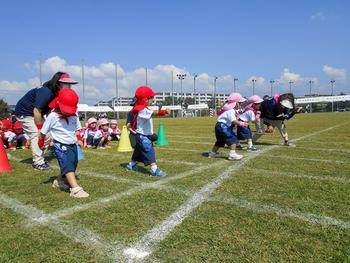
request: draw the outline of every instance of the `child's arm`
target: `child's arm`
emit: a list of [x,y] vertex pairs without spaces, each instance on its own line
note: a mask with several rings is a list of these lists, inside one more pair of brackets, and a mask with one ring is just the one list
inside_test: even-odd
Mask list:
[[233,123],[238,126],[243,127],[248,127],[248,123],[244,122],[245,121],[234,120]]

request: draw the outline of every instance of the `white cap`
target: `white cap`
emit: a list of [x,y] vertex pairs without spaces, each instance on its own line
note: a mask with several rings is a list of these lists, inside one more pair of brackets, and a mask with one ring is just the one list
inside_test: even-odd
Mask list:
[[289,109],[293,109],[294,108],[292,102],[289,100],[285,99],[285,100],[280,101],[280,104],[284,107]]

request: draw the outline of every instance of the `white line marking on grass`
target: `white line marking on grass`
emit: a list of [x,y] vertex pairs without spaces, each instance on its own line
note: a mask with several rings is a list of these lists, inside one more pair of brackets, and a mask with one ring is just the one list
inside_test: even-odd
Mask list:
[[[89,209],[93,207],[98,207],[104,204],[106,204],[119,199],[126,196],[130,196],[141,191],[154,188],[156,189],[160,186],[164,185],[169,182],[183,178],[194,174],[199,173],[206,169],[213,168],[218,166],[222,166],[224,164],[228,161],[220,161],[218,162],[203,166],[200,166],[189,171],[184,172],[174,176],[170,177],[163,178],[154,182],[148,183],[141,183],[136,187],[130,189],[126,191],[112,195],[108,197],[100,198],[96,200],[89,203],[84,204],[62,209],[49,214],[47,214],[40,218],[40,222],[48,222],[63,217],[70,215],[76,212]],[[33,223],[34,222],[29,222],[28,226]]]
[[[157,244],[166,238],[167,235],[178,225],[182,223],[184,219],[188,217],[192,212],[192,211],[198,207],[209,198],[213,191],[217,189],[231,174],[242,167],[245,163],[254,158],[279,146],[275,145],[264,149],[245,158],[231,166],[212,181],[203,187],[191,197],[170,216],[162,222],[149,231],[134,245],[124,250],[124,253],[130,262],[139,260],[146,257],[151,254]],[[340,124],[332,127],[306,135],[292,141],[298,141],[335,128],[347,124],[347,123]]]
[[199,145],[197,144],[202,145],[214,145],[215,141],[211,142],[201,142],[185,141],[179,141],[169,140],[168,142],[172,144],[188,144],[197,145],[195,144]]
[[181,138],[196,139],[211,140],[215,137],[215,134],[213,134],[213,136],[204,137],[194,136],[189,136],[173,135],[167,135],[167,137],[172,138]]
[[206,151],[201,150],[197,150],[182,148],[176,148],[172,146],[170,147],[156,147],[153,149],[158,150],[175,151],[186,153],[184,152],[189,152],[202,153]]
[[331,152],[335,153],[333,152],[346,153],[350,153],[350,150],[334,148],[325,148],[311,147],[297,146],[298,149],[302,149],[314,151],[322,151]]
[[[30,205],[26,205],[17,200],[6,195],[0,192],[0,203],[4,206],[12,210],[16,213],[24,216],[30,220],[36,222],[37,224],[45,226],[62,234],[72,240],[78,243],[81,243],[86,246],[89,246],[95,249],[100,253],[108,256],[115,259],[115,255],[114,251],[116,248],[115,244],[110,244],[104,240],[95,233],[89,230],[82,228],[77,224],[62,220],[57,220],[48,224],[39,219],[46,216],[45,212],[34,207]],[[117,249],[122,249],[119,244]]]
[[[188,162],[184,161],[169,160],[160,158],[157,158],[157,163],[160,162],[169,163],[185,165],[203,165],[203,163]],[[91,153],[99,155],[112,157],[116,156],[120,156],[123,154],[119,153],[115,153],[101,152],[96,152],[88,151],[89,155]],[[127,157],[130,158],[130,156]]]
[[336,226],[345,229],[350,229],[350,222],[346,221],[339,220],[331,217],[323,216],[319,216],[314,214],[308,213],[304,213],[287,208],[283,208],[276,206],[268,204],[261,204],[252,202],[244,199],[239,198],[216,196],[218,197],[213,197],[208,200],[211,201],[217,201],[222,202],[227,204],[231,204],[239,207],[251,210],[254,212],[263,213],[273,213],[279,216],[284,217],[294,217],[313,224],[317,224],[325,226]]
[[325,176],[313,176],[302,174],[297,174],[286,172],[277,172],[273,170],[264,169],[252,168],[245,168],[245,170],[252,171],[259,174],[265,174],[269,175],[285,177],[296,178],[313,180],[318,181],[331,181],[343,183],[350,183],[350,179],[345,178],[341,177]]
[[293,160],[313,161],[320,162],[332,163],[345,164],[350,164],[350,162],[346,161],[334,160],[323,159],[317,158],[306,158],[300,157],[284,156],[274,155],[270,155],[265,157],[279,158]]

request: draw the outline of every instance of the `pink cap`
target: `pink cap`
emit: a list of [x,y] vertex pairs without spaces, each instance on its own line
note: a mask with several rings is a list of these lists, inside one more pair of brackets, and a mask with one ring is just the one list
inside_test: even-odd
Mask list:
[[261,103],[263,100],[260,96],[256,95],[252,95],[254,96],[249,97],[248,102],[250,104],[254,104]]
[[78,82],[72,79],[70,75],[67,73],[63,73],[58,81],[64,83],[73,84],[77,84]]
[[88,119],[88,125],[92,124],[93,123],[97,123],[97,122],[96,118],[92,117]]
[[99,126],[105,125],[109,124],[108,120],[105,118],[101,118],[98,123]]
[[117,124],[117,120],[112,120],[111,119],[110,124]]
[[243,102],[247,100],[245,98],[240,95],[242,94],[236,93],[231,93],[227,99],[227,102],[231,103],[232,102]]

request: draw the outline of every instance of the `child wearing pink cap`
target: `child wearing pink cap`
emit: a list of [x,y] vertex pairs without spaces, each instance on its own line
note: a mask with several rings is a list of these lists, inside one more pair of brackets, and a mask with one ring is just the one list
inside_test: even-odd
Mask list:
[[110,122],[108,131],[112,141],[119,141],[121,134],[121,132],[118,126],[117,120],[111,120]]
[[[248,104],[244,109],[243,113],[239,115],[239,120],[244,122],[248,124],[250,122],[255,122],[259,121],[260,117],[260,110],[259,112],[261,102],[264,100],[257,95],[252,95],[248,100]],[[246,126],[238,126],[237,129],[237,135],[239,140],[247,140],[248,147],[247,148],[248,151],[258,151],[258,149],[253,145],[252,138],[252,133],[249,126],[245,127]]]
[[107,119],[105,118],[101,118],[98,123],[98,129],[94,136],[93,141],[93,145],[98,149],[104,149],[109,146],[107,145],[110,140],[111,140],[111,136],[109,134],[109,123]]
[[238,139],[236,135],[233,131],[234,125],[241,126],[247,126],[247,123],[238,120],[237,115],[238,115],[237,111],[239,107],[239,103],[246,101],[239,93],[232,93],[228,98],[225,104],[222,109],[218,113],[218,118],[215,127],[216,142],[213,147],[211,151],[208,153],[208,157],[211,158],[218,157],[219,155],[218,151],[220,147],[224,147],[226,143],[230,148],[228,159],[231,160],[239,160],[243,158],[243,155],[236,154],[236,144],[238,143]]
[[96,118],[92,117],[90,118],[89,118],[87,123],[88,125],[86,129],[85,128],[84,139],[84,147],[87,148],[92,147],[93,145],[93,141],[95,134],[96,133],[98,129],[97,128],[97,122]]

